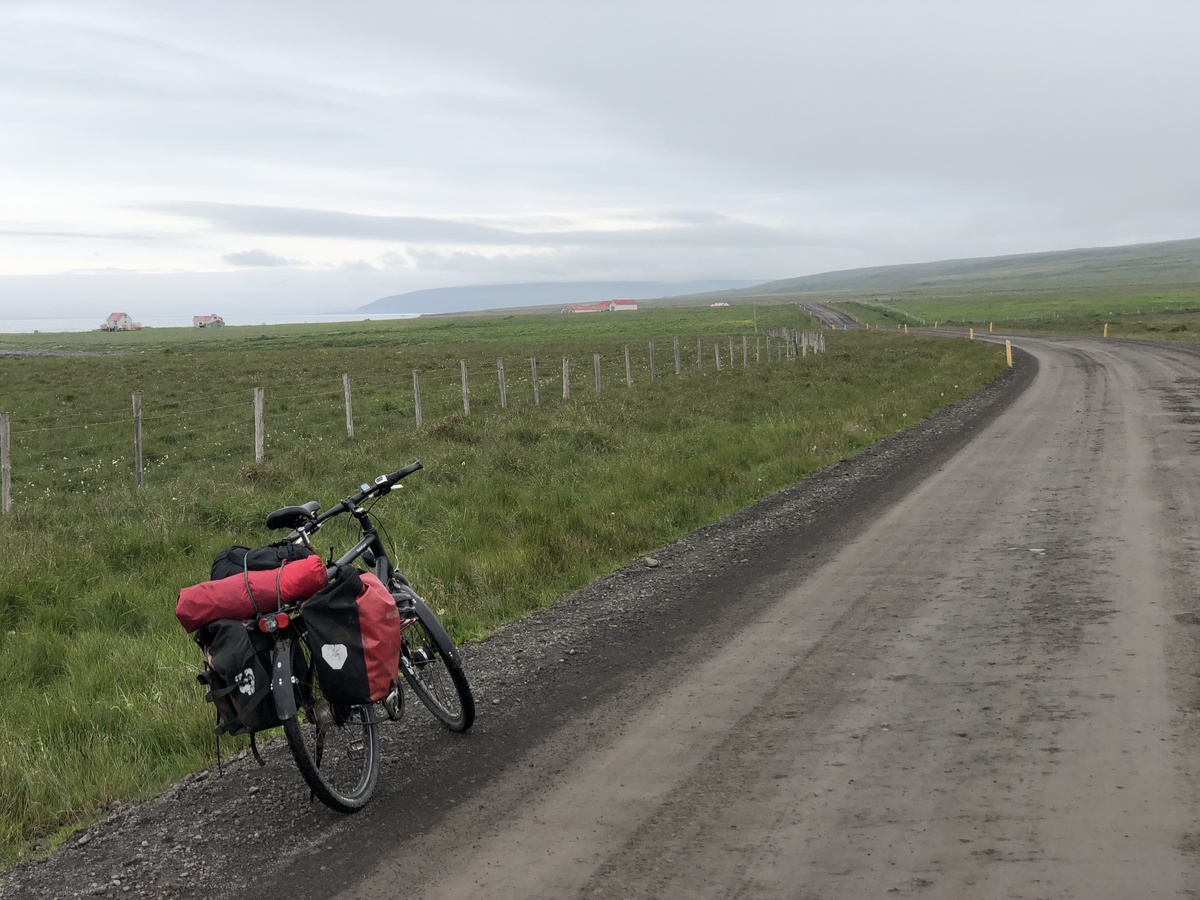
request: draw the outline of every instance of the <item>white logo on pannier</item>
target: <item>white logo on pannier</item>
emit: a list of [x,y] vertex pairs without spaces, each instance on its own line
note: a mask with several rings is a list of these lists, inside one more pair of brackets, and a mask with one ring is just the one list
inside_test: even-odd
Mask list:
[[340,670],[344,665],[348,656],[346,645],[342,644],[327,644],[322,647],[322,656],[326,663],[334,670]]
[[235,679],[239,686],[238,691],[251,697],[255,692],[255,679],[253,669],[247,667],[242,674]]

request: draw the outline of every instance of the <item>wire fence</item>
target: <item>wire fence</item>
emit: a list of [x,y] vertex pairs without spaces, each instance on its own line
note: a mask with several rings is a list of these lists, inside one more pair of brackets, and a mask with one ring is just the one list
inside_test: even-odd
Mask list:
[[497,414],[566,402],[585,396],[602,397],[665,379],[698,373],[716,374],[802,358],[825,350],[824,334],[781,329],[760,334],[615,344],[600,352],[546,353],[518,358],[461,358],[456,365],[402,371],[342,374],[340,381],[293,378],[275,385],[207,393],[195,401],[164,399],[158,402],[139,391],[131,393],[132,406],[109,406],[80,413],[53,413],[15,419],[8,413],[0,413],[0,513],[13,510],[15,478],[20,501],[32,503],[55,490],[86,493],[121,483],[141,485],[166,470],[187,464],[215,465],[230,460],[264,462],[272,446],[294,445],[298,440],[317,443],[367,437],[362,426],[421,430],[448,417]]

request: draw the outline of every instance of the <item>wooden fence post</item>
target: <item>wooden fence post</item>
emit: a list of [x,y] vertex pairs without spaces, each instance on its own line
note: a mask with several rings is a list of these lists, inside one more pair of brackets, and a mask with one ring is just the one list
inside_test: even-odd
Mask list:
[[467,364],[465,360],[460,359],[461,385],[462,398],[465,415],[470,415],[470,410]]
[[729,344],[728,348],[729,352],[728,359],[729,368],[734,368],[734,343],[731,335],[728,340]]
[[264,459],[265,429],[264,424],[264,388],[256,386],[253,390],[254,418],[254,450],[256,463],[262,463]]
[[413,387],[414,407],[415,429],[419,430],[422,426],[422,414],[420,396],[419,374],[417,370],[413,370]]
[[656,364],[655,347],[653,342],[649,342],[650,381],[656,380]]
[[507,409],[506,392],[506,386],[505,373],[503,359],[499,358],[497,364],[497,368],[501,408]]
[[562,376],[563,399],[569,399],[570,395],[569,378],[569,357],[563,357]]
[[631,372],[631,364],[629,346],[624,344],[625,371],[626,375],[627,388],[632,387]]
[[714,342],[714,357],[717,371],[720,372],[722,367],[721,364],[721,356],[720,351],[721,347],[719,342]]
[[696,355],[697,363],[697,370],[702,372],[702,339],[697,337],[697,351]]
[[594,353],[595,392],[598,395],[601,391],[601,358],[599,353]]
[[680,341],[678,337],[673,338],[673,349],[674,357],[675,373],[677,376],[681,374],[681,366]]
[[11,492],[11,454],[10,431],[10,419],[8,413],[0,413],[0,513],[7,514],[11,512],[12,503]]
[[743,368],[748,368],[748,337],[744,334],[742,337],[743,363]]
[[536,357],[530,358],[531,370],[531,375],[533,387],[533,397],[535,406],[540,406],[539,387],[537,372],[537,364]]
[[350,378],[348,373],[344,373],[342,377],[345,401],[346,423],[346,427],[348,439],[354,439],[354,432],[351,391]]
[[134,442],[135,482],[138,487],[142,487],[144,483],[144,477],[142,447],[142,412],[141,403],[142,397],[141,392],[134,392],[132,396],[134,423]]
[[761,338],[756,335],[756,365],[761,364]]

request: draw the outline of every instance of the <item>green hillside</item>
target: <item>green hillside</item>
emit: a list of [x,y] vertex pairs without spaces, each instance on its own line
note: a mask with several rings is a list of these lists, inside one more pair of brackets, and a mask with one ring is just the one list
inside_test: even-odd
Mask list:
[[778,298],[801,295],[817,299],[847,299],[854,297],[966,296],[1002,292],[1006,294],[1072,292],[1124,294],[1136,289],[1180,290],[1200,286],[1200,238],[1167,242],[876,267],[831,272],[777,281],[725,293],[731,298]]

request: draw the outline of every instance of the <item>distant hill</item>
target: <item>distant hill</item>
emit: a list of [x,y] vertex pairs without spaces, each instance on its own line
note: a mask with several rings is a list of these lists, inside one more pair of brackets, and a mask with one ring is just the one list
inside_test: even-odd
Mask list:
[[876,267],[830,272],[770,282],[749,288],[726,292],[730,298],[773,297],[804,295],[834,299],[847,296],[966,295],[990,293],[1030,293],[1068,291],[1101,292],[1200,287],[1200,238],[1166,242]]
[[741,288],[756,283],[749,280],[707,280],[683,282],[622,281],[602,282],[541,282],[537,283],[454,287],[420,290],[381,298],[358,309],[363,313],[414,313],[429,314],[500,308],[512,308],[593,302],[610,299],[634,299],[641,300],[681,295],[693,295]]
[[1176,241],[886,266],[829,272],[756,284],[750,281],[713,280],[684,282],[611,281],[607,282],[549,282],[428,289],[385,297],[360,308],[360,313],[446,313],[497,309],[514,310],[622,298],[654,301],[654,306],[679,306],[722,299],[731,301],[759,299],[767,302],[791,299],[837,300],[855,297],[964,296],[991,294],[1032,294],[1070,291],[1082,293],[1126,293],[1148,290],[1200,289],[1200,238]]

